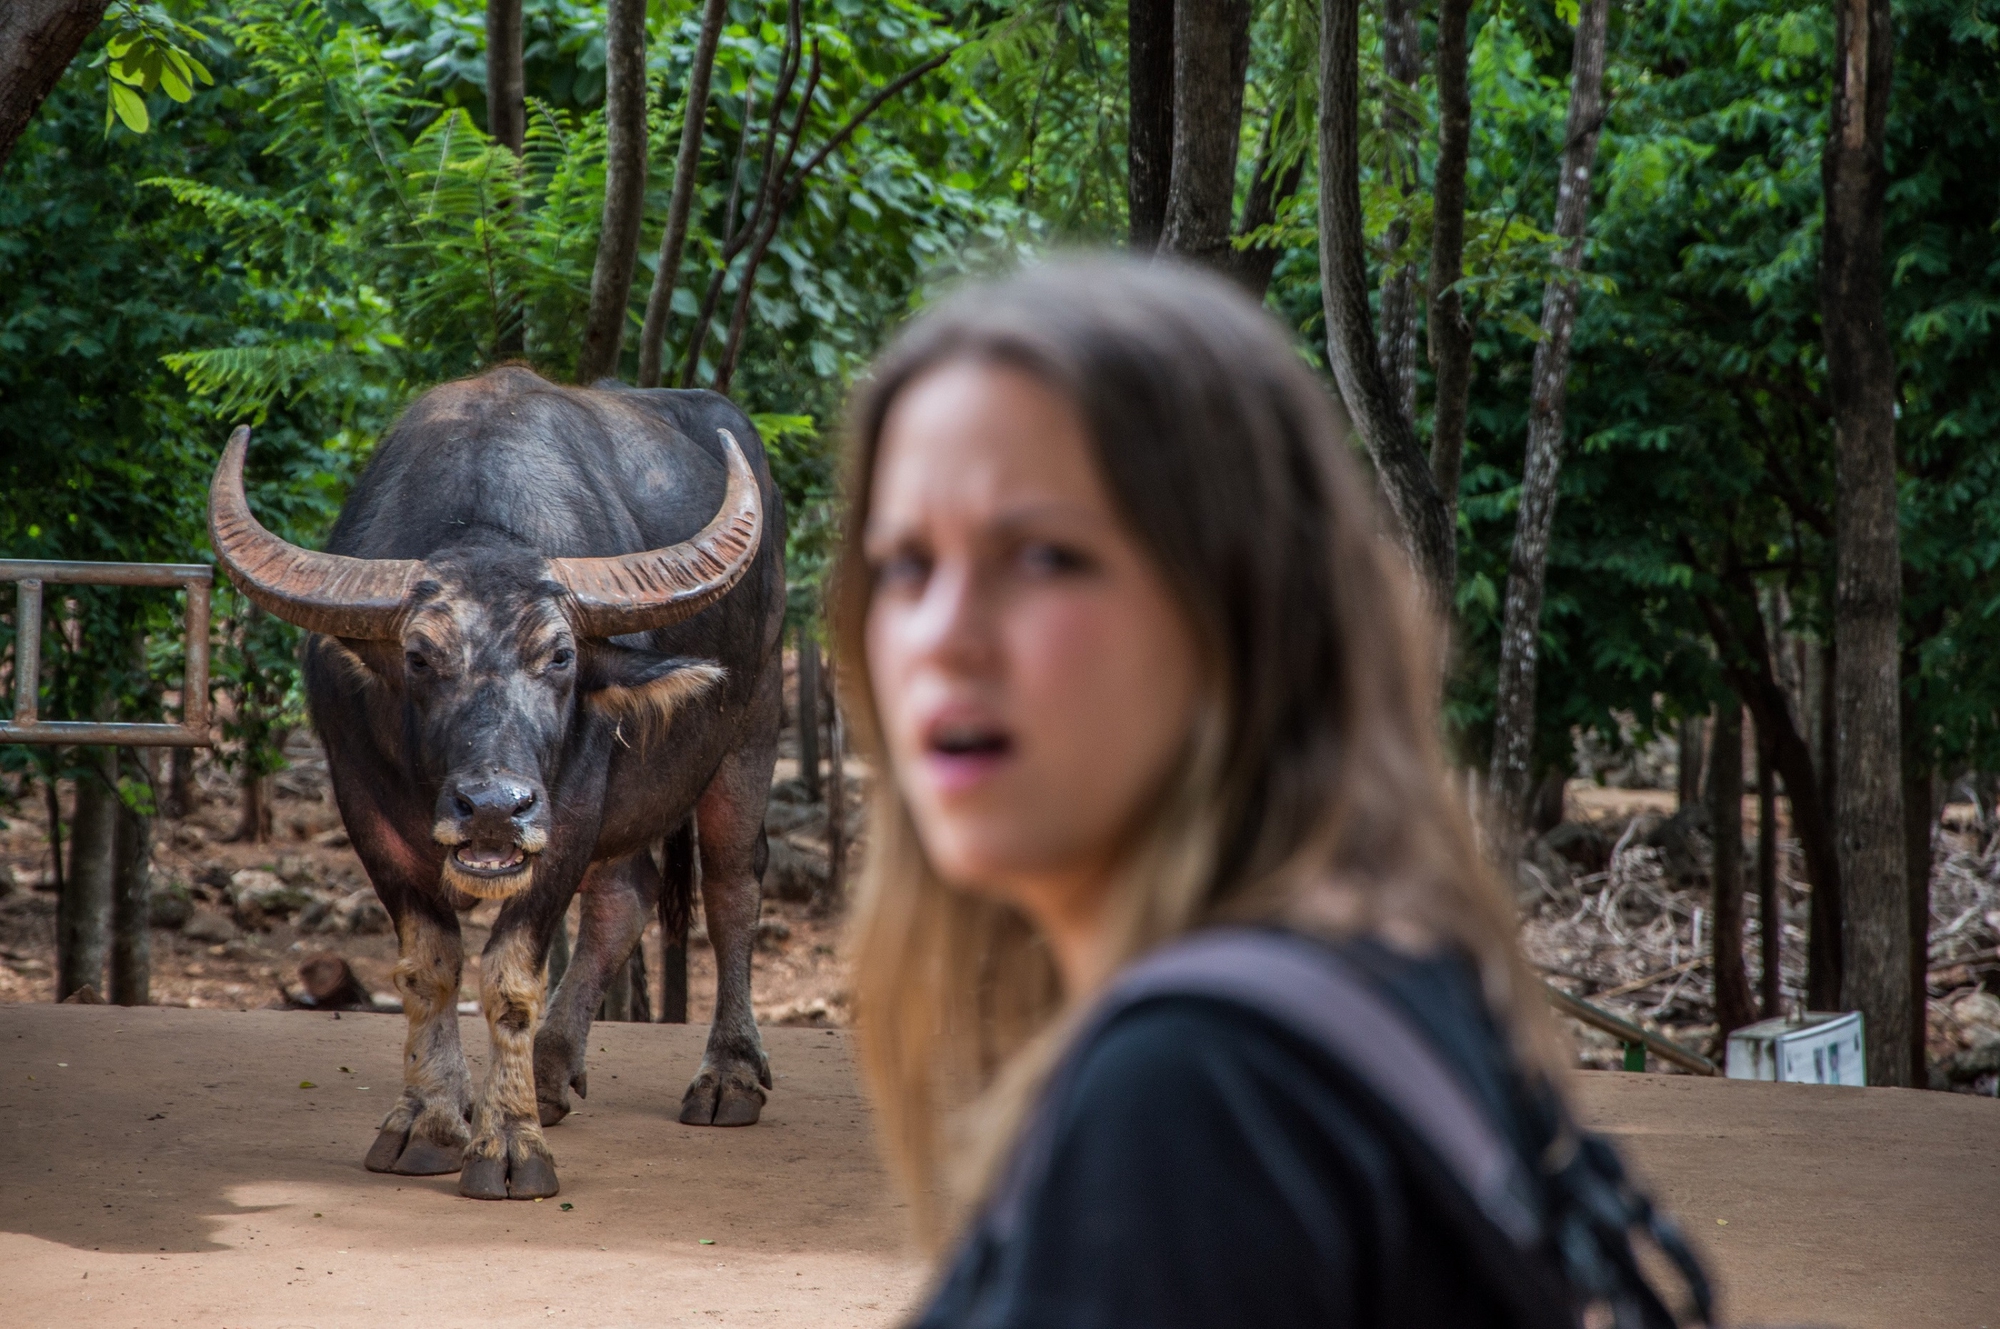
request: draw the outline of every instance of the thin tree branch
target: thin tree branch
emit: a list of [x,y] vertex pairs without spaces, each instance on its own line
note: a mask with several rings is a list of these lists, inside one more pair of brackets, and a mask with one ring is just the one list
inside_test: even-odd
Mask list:
[[661,362],[671,314],[671,304],[689,226],[715,56],[726,11],[726,0],[707,0],[691,69],[683,119],[683,131],[676,163],[672,195],[640,339],[637,385],[642,388],[658,387],[661,376]]
[[[782,204],[768,208],[768,214],[761,216],[761,229],[744,265],[722,357],[716,371],[715,390],[727,394],[741,348],[757,272],[783,216]],[[820,51],[815,41],[807,83],[787,133],[784,158],[787,164],[795,154],[821,75]]]

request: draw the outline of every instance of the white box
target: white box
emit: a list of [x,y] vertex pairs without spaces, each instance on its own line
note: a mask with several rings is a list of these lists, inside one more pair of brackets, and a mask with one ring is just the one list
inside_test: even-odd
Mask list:
[[1725,1069],[1727,1078],[1865,1086],[1864,1026],[1860,1012],[1809,1012],[1801,1018],[1774,1018],[1737,1029],[1728,1038]]

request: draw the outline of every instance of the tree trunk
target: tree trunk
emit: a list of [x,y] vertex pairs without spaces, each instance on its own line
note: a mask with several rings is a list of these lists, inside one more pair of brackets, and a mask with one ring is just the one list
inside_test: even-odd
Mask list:
[[671,305],[689,226],[715,55],[726,13],[726,0],[706,0],[699,37],[692,63],[683,114],[683,126],[668,213],[641,334],[637,383],[642,389],[660,386],[667,329],[672,315]]
[[1754,1020],[1754,1008],[1744,959],[1742,796],[1743,729],[1741,704],[1733,698],[1717,707],[1707,784],[1713,850],[1712,873],[1712,957],[1719,1046],[1726,1043],[1728,1034]]
[[659,1023],[688,1024],[688,959],[687,938],[683,935],[663,945],[663,981],[662,1002]]
[[[1275,221],[1279,206],[1296,191],[1302,179],[1304,162],[1302,157],[1283,170],[1277,170],[1271,156],[1275,147],[1268,124],[1263,144],[1237,227],[1239,239]],[[1238,282],[1260,300],[1266,295],[1276,265],[1284,251],[1280,246],[1257,244],[1233,250],[1230,270]]]
[[1827,809],[1820,796],[1809,745],[1794,725],[1784,692],[1775,675],[1768,639],[1752,593],[1747,596],[1752,608],[1738,631],[1714,601],[1698,601],[1733,687],[1772,746],[1772,762],[1784,785],[1811,889],[1806,1000],[1808,1009],[1830,1010],[1839,1002],[1842,961],[1842,900],[1839,865]]
[[[487,0],[485,31],[488,131],[495,142],[509,149],[517,159],[523,155],[525,139],[525,80],[524,76],[522,0]],[[517,292],[502,290],[496,311],[495,359],[521,357],[525,350],[525,313]]]
[[1677,726],[1677,744],[1679,753],[1677,777],[1677,806],[1684,809],[1698,806],[1702,800],[1702,783],[1704,719],[1698,716],[1690,716],[1682,719]]
[[[1929,1084],[1927,1036],[1929,939],[1931,907],[1932,836],[1942,809],[1932,759],[1918,740],[1920,731],[1913,697],[1908,687],[1899,687],[1904,825],[1905,885],[1908,911],[1909,987],[1913,1016],[1910,1030],[1911,1084],[1924,1088]],[[1920,668],[1916,642],[1901,651],[1901,673],[1904,684],[1912,681]]]
[[[259,772],[255,753],[247,750],[241,756],[242,765],[239,777],[239,821],[227,842],[262,844],[270,840],[273,828],[273,811],[270,798],[270,776]],[[282,754],[288,740],[290,729],[274,728],[270,733],[270,740],[275,751]]]
[[1927,1063],[1928,945],[1935,783],[1933,774],[1924,755],[1906,745],[1902,777],[1905,823],[1905,880],[1909,958],[1908,988],[1912,1014],[1909,1033],[1910,1084],[1920,1088],[1929,1084]]
[[1227,272],[1233,265],[1234,193],[1245,75],[1248,66],[1250,0],[1177,0],[1174,13],[1172,154],[1166,216],[1159,249]]
[[[1389,225],[1383,237],[1384,273],[1380,295],[1381,325],[1378,352],[1384,374],[1405,417],[1414,422],[1416,415],[1417,274],[1411,268],[1395,266],[1394,256],[1409,239],[1409,224],[1399,219]],[[1413,92],[1422,71],[1416,0],[1384,0],[1382,14],[1384,69],[1388,77]],[[1391,101],[1385,114],[1384,127],[1392,141],[1391,177],[1399,192],[1407,198],[1418,189],[1417,123],[1400,104]]]
[[661,917],[663,949],[663,983],[660,1022],[685,1024],[688,1020],[687,918],[693,901],[700,893],[699,836],[698,819],[691,813],[683,827],[665,837],[662,847],[663,906]]
[[70,869],[57,905],[57,1001],[62,1001],[86,985],[103,995],[115,868],[115,845],[118,799],[113,782],[112,749],[89,747],[78,749],[80,759],[71,836]]
[[1829,809],[1836,807],[1837,769],[1837,730],[1835,681],[1838,655],[1836,641],[1829,640],[1821,645],[1818,655],[1819,675],[1816,695],[1818,706],[1817,740],[1814,749],[1821,801]]
[[628,976],[627,983],[629,990],[627,1019],[633,1022],[652,1023],[649,977],[645,959],[643,937],[635,944],[626,967]]
[[5,165],[20,134],[104,15],[109,0],[9,0],[0,6],[0,167]]
[[523,153],[525,138],[525,80],[524,76],[522,0],[487,0],[485,33],[486,56],[488,131],[493,140],[511,150],[518,157]]
[[845,866],[847,845],[844,767],[844,733],[832,669],[825,673],[825,699],[829,720],[827,839],[829,858],[829,868],[824,898],[817,902],[816,912],[831,913],[838,909],[845,893]]
[[585,330],[576,373],[577,382],[587,384],[617,374],[643,213],[647,163],[645,39],[645,0],[608,0],[606,31],[606,112],[607,128],[605,200]]
[[268,797],[267,777],[256,773],[254,766],[246,763],[243,774],[239,778],[239,822],[228,838],[228,842],[265,844],[270,838],[272,826],[272,815]]
[[821,797],[819,730],[821,674],[818,642],[809,627],[801,624],[799,635],[797,682],[798,700],[798,737],[800,774],[808,800],[818,802]]
[[166,792],[159,806],[160,815],[175,820],[186,818],[195,808],[196,792],[193,776],[195,749],[184,747],[176,747],[168,750]]
[[[1508,862],[1529,786],[1534,734],[1538,641],[1547,563],[1564,439],[1566,393],[1578,293],[1574,278],[1563,276],[1546,283],[1540,325],[1542,336],[1533,357],[1529,427],[1520,502],[1504,601],[1490,781],[1495,803],[1496,847]],[[1594,162],[1603,115],[1602,94],[1609,0],[1583,0],[1575,35],[1571,85],[1555,232],[1564,245],[1557,264],[1572,273],[1581,268]]]
[[56,773],[61,769],[61,747],[51,747],[47,778],[42,780],[53,883],[60,900],[66,892],[66,872],[63,848],[64,836],[59,784]]
[[[150,859],[154,832],[153,818],[125,805],[122,799],[116,803],[113,866],[112,933],[109,1000],[117,1005],[150,1005]],[[128,768],[151,780],[138,752],[127,748],[123,753]]]
[[1893,65],[1890,0],[1841,0],[1837,12],[1835,89],[1822,165],[1824,208],[1821,275],[1822,327],[1834,420],[1836,488],[1835,701],[1835,822],[1845,900],[1843,1000],[1864,1013],[1870,1085],[1907,1085],[1916,1011],[1912,1009],[1898,687],[1901,590],[1895,447],[1896,368],[1883,311],[1883,138]]
[[1129,89],[1128,156],[1128,233],[1131,250],[1143,253],[1156,249],[1165,226],[1171,177],[1174,129],[1174,0],[1128,0],[1128,65]]
[[1775,775],[1772,758],[1772,742],[1760,723],[1756,727],[1758,798],[1758,823],[1757,888],[1760,929],[1760,1013],[1763,1018],[1775,1018],[1783,1014],[1782,981],[1783,919],[1777,879],[1777,826]]
[[1456,577],[1456,533],[1411,422],[1400,410],[1393,387],[1382,371],[1371,326],[1365,244],[1359,185],[1358,0],[1324,0],[1320,48],[1319,189],[1320,260],[1329,356],[1346,410],[1368,450],[1406,550],[1435,611],[1442,617],[1450,614]]
[[1436,77],[1439,112],[1439,143],[1433,190],[1433,234],[1429,273],[1429,352],[1434,374],[1433,431],[1430,460],[1434,480],[1444,507],[1446,526],[1454,531],[1471,379],[1472,330],[1464,314],[1462,297],[1454,285],[1463,275],[1464,220],[1470,125],[1470,104],[1467,77],[1467,16],[1470,0],[1441,0],[1437,21]]

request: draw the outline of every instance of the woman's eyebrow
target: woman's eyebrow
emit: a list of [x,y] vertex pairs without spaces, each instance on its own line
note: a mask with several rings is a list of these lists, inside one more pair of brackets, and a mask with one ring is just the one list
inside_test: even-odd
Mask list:
[[1092,506],[1065,499],[1033,499],[1006,505],[993,514],[988,524],[1002,534],[1013,534],[1024,528],[1033,528],[1048,522],[1080,525],[1095,528],[1104,523],[1106,516]]

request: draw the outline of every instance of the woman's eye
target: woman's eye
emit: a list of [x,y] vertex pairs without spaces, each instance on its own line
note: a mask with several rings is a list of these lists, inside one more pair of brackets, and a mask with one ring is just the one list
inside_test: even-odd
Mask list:
[[1023,568],[1033,576],[1057,576],[1089,570],[1094,564],[1087,554],[1070,546],[1043,541],[1026,543],[1019,550],[1018,558]]
[[878,590],[905,590],[921,586],[927,577],[931,566],[929,559],[919,554],[907,552],[890,556],[877,563],[874,574],[875,584]]

